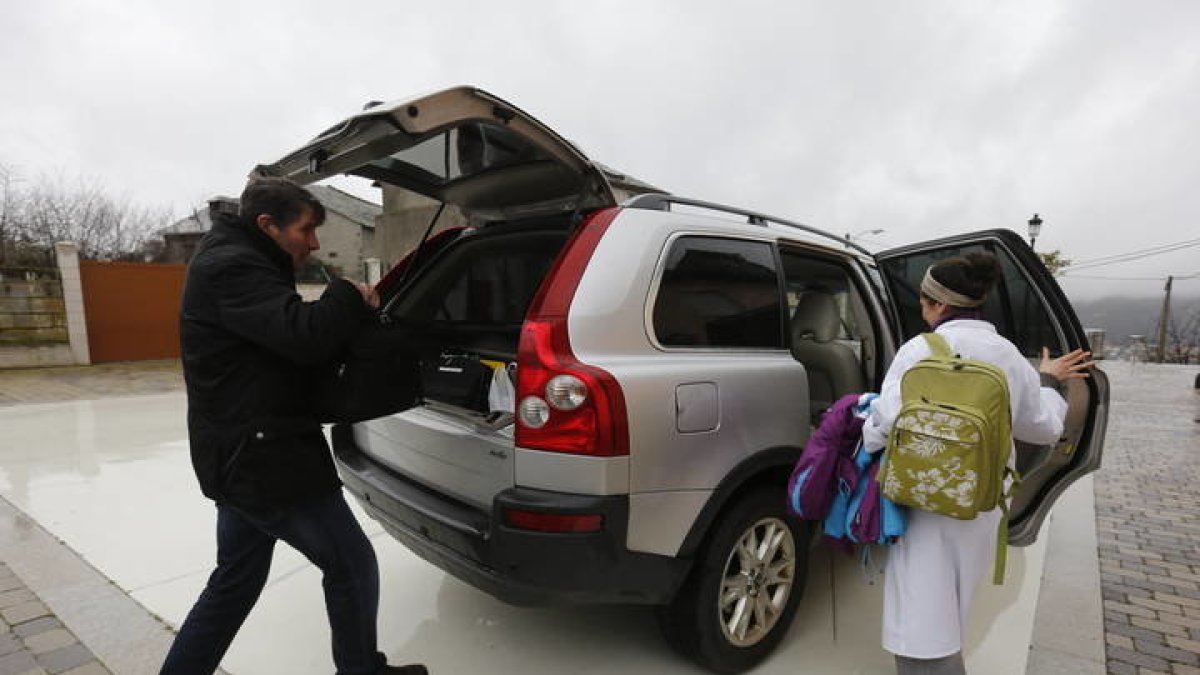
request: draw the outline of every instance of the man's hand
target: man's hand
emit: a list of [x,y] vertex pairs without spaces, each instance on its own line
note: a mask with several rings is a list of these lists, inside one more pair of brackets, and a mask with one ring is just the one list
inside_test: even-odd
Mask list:
[[365,304],[372,308],[378,309],[380,303],[380,298],[373,286],[359,282],[352,282],[360,293]]
[[1078,349],[1055,359],[1050,359],[1048,348],[1044,347],[1039,371],[1055,378],[1060,381],[1090,377],[1087,371],[1095,366],[1094,361],[1090,360],[1091,352]]

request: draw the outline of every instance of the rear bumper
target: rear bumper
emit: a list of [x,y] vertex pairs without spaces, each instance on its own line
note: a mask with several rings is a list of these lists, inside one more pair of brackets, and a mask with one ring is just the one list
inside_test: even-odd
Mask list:
[[[595,496],[560,493],[515,487],[497,494],[491,514],[449,498],[395,472],[366,456],[356,445],[349,425],[339,425],[333,429],[334,453],[341,480],[370,516],[382,524],[385,530],[419,556],[468,583],[512,604],[525,605],[605,603],[630,604],[665,604],[671,600],[689,571],[691,561],[663,556],[631,552],[625,548],[629,506],[627,496]],[[512,528],[502,523],[500,515],[507,509],[567,514],[600,514],[604,523],[599,533],[542,533]]]

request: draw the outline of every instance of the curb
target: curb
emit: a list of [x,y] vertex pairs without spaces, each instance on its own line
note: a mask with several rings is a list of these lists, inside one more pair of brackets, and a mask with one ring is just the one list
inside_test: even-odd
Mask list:
[[1105,641],[1097,542],[1093,477],[1089,475],[1073,484],[1055,504],[1047,534],[1049,538],[1025,675],[1104,675],[1106,671]]
[[[140,675],[157,672],[174,638],[174,632],[67,546],[48,532],[5,499],[0,496],[0,558],[31,593],[37,596],[45,611],[39,610],[39,617],[54,619],[107,669],[82,671],[77,675],[97,675],[110,672],[116,675]],[[53,674],[62,671],[45,669]],[[13,673],[26,673],[24,669]]]

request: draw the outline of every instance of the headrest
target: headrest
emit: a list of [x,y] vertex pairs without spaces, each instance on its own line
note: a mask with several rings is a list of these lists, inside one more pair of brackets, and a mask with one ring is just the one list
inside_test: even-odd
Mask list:
[[808,292],[801,297],[793,315],[791,326],[793,342],[805,340],[823,343],[833,340],[838,334],[841,321],[840,314],[835,300],[831,295],[821,292]]

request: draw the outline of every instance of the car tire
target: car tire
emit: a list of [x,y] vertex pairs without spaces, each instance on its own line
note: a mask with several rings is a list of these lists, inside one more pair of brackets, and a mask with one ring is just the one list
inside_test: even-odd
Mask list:
[[772,652],[788,630],[802,596],[807,576],[807,554],[811,530],[808,523],[786,514],[783,490],[762,488],[745,495],[724,512],[698,552],[694,568],[671,604],[658,609],[659,625],[668,643],[677,651],[713,672],[725,674],[739,673],[754,667]]

